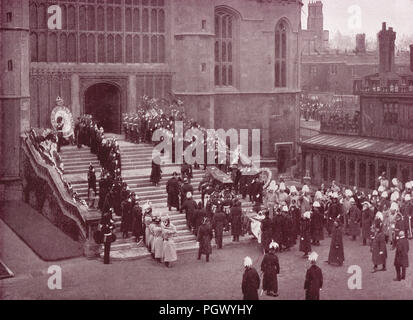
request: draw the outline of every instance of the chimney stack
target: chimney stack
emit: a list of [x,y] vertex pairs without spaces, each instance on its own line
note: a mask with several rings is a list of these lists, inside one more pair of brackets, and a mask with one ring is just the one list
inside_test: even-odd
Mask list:
[[364,32],[363,34],[357,34],[356,37],[356,52],[357,54],[362,53],[366,53],[366,40]]
[[379,53],[379,73],[392,72],[395,68],[395,44],[396,34],[391,27],[388,30],[384,21],[382,25],[382,30],[378,33]]
[[410,69],[413,73],[413,44],[411,44],[410,47]]

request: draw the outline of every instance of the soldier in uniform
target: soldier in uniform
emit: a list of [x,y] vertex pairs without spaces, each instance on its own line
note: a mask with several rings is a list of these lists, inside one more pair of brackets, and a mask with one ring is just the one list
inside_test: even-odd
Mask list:
[[311,264],[310,268],[307,269],[304,286],[305,292],[305,300],[320,300],[320,295],[319,293],[323,285],[323,277],[321,269],[315,264],[318,258],[318,254],[316,252],[312,252],[309,256],[309,260]]
[[222,209],[222,207],[221,203],[219,203],[216,211],[213,216],[212,225],[215,232],[215,240],[218,249],[222,249],[223,243],[223,233],[226,223],[226,216]]
[[257,271],[256,270],[252,265],[252,259],[249,257],[245,257],[244,260],[244,264],[245,270],[243,275],[242,286],[243,300],[259,300],[258,291],[258,290],[260,286],[260,278]]
[[263,285],[262,289],[265,291],[268,296],[272,296],[277,297],[278,295],[278,281],[277,276],[280,272],[280,267],[278,258],[275,253],[279,246],[276,242],[272,241],[269,246],[269,251],[265,254],[261,264],[261,270],[263,273]]
[[125,140],[128,141],[129,139],[129,125],[128,120],[129,122],[128,115],[126,114],[124,114],[123,121],[123,131],[124,129]]

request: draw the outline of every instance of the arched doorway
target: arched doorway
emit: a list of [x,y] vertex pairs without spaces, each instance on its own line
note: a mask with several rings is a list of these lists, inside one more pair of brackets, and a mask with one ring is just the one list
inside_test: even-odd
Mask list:
[[121,127],[121,94],[119,88],[114,85],[106,83],[98,83],[88,88],[85,93],[85,113],[92,115],[94,119],[98,122],[98,127],[102,126],[106,132],[116,133],[120,133]]

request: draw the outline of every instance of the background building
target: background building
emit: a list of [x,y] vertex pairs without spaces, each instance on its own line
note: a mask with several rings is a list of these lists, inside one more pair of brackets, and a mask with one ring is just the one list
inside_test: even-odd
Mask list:
[[[1,117],[0,132],[1,146],[0,187],[7,198],[14,195],[19,187],[19,139],[21,132],[30,127],[50,127],[50,116],[57,96],[61,96],[75,117],[84,114],[92,114],[107,125],[105,131],[120,132],[122,113],[134,111],[143,95],[168,99],[178,95],[184,102],[187,113],[205,127],[216,128],[261,128],[263,156],[278,159],[281,171],[292,165],[296,155],[296,143],[299,129],[298,102],[300,90],[300,41],[301,1],[297,0],[210,0],[175,1],[171,0],[91,0],[87,1],[1,0],[1,27],[0,40],[3,44],[1,54]],[[62,13],[62,30],[48,29],[48,6],[58,3]]]
[[[354,50],[344,51],[334,50],[329,48],[329,32],[324,30],[323,23],[323,5],[321,1],[313,3],[309,3],[308,10],[308,17],[307,30],[303,30],[302,62],[301,79],[301,87],[304,92],[315,94],[328,93],[333,93],[337,95],[353,95],[353,81],[360,80],[365,76],[378,72],[379,64],[379,50],[369,51],[366,50],[366,38],[365,34],[360,34],[356,35],[356,45]],[[395,53],[395,70],[400,73],[408,72],[409,66],[409,52],[399,51]]]
[[[385,171],[389,179],[396,177],[404,183],[413,179],[413,57],[411,61],[410,70],[400,74],[395,64],[395,43],[396,33],[384,23],[378,35],[379,45],[379,57],[380,65],[377,73],[366,76],[361,80],[355,82],[355,93],[360,96],[360,114],[357,118],[358,122],[351,127],[344,127],[339,136],[321,128],[322,133],[307,140],[302,143],[303,158],[302,169],[310,174],[314,183],[328,182],[334,179],[344,185],[373,189],[377,186],[377,178]],[[409,48],[413,51],[413,45]]]

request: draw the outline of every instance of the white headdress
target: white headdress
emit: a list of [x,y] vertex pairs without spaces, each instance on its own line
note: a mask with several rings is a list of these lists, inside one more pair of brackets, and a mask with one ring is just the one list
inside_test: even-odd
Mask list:
[[286,189],[285,183],[283,182],[281,182],[279,187],[280,191],[285,191]]
[[316,262],[318,258],[318,254],[315,252],[310,252],[312,253],[308,256],[308,260],[314,262]]
[[252,259],[248,256],[244,258],[244,267],[251,267],[252,265]]
[[406,194],[404,198],[405,201],[410,201],[411,199],[411,198],[410,194]]
[[278,243],[277,243],[273,241],[269,244],[269,248],[272,249],[272,248],[276,250],[276,249],[280,248],[279,247]]
[[317,201],[316,200],[313,204],[313,207],[320,208],[321,206],[319,202]]
[[392,202],[390,208],[390,210],[398,210],[399,208],[398,204],[396,202]]
[[315,194],[314,198],[317,199],[321,199],[322,198],[322,194],[321,191],[317,191]]
[[305,184],[302,188],[302,192],[307,193],[311,192],[310,191],[309,187],[306,185]]
[[396,201],[398,200],[400,196],[399,192],[396,191],[392,193],[390,199],[392,201]]
[[295,193],[297,193],[297,190],[295,186],[294,185],[290,187],[290,194]]
[[311,211],[306,211],[308,212],[304,212],[303,216],[305,217],[303,218],[307,218],[310,219],[311,217]]
[[381,219],[379,220],[383,221],[383,213],[379,211],[376,213],[376,219]]

